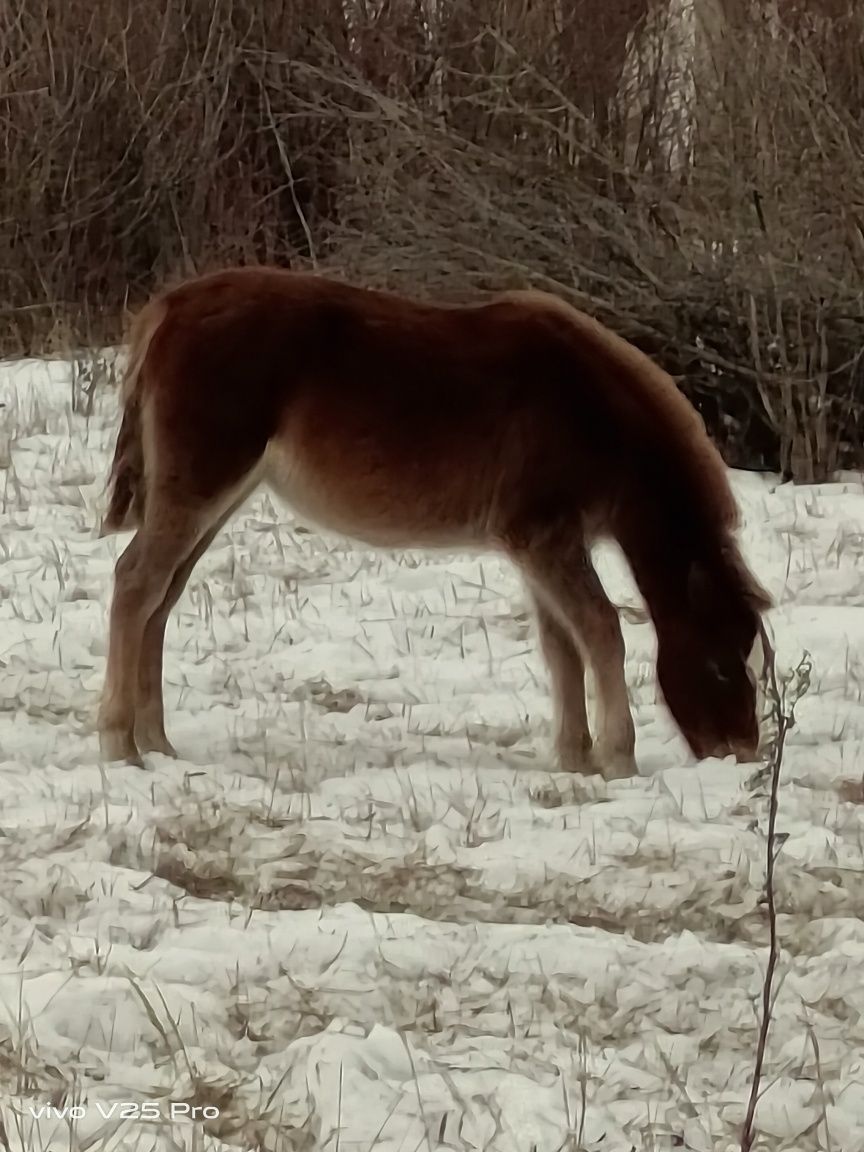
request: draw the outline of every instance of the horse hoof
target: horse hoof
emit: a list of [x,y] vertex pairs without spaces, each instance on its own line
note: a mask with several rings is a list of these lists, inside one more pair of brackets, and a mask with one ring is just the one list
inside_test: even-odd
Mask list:
[[631,778],[639,775],[634,755],[625,753],[614,753],[606,756],[597,755],[598,767],[604,779],[608,781]]
[[146,734],[140,734],[136,731],[136,741],[142,754],[151,753],[157,753],[172,759],[178,759],[179,757],[175,748],[164,734],[150,736]]
[[99,736],[101,760],[108,762],[125,762],[136,767],[144,767],[143,760],[131,732],[123,729],[107,729],[100,732]]

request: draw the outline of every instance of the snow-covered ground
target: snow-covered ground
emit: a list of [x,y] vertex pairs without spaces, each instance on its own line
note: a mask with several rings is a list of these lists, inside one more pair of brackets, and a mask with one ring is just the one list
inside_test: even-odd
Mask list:
[[[99,766],[93,720],[103,672],[112,565],[126,538],[95,539],[117,414],[109,393],[89,420],[72,412],[68,366],[24,363],[1,369],[0,445],[0,1147],[14,1150],[211,1149],[552,1152],[735,1149],[750,1083],[768,936],[762,902],[767,798],[753,766],[692,762],[655,693],[651,626],[625,622],[641,778],[612,784],[553,772],[546,681],[518,578],[498,559],[372,553],[310,532],[260,494],[205,556],[168,628],[168,729],[184,760],[150,759],[146,770]],[[810,653],[814,669],[786,750],[778,828],[784,839],[776,876],[782,953],[756,1147],[859,1152],[864,1146],[864,491],[856,480],[804,490],[742,475],[735,480],[746,515],[745,552],[779,605],[771,617],[781,671]],[[619,556],[603,554],[600,571],[619,604],[639,603]]]

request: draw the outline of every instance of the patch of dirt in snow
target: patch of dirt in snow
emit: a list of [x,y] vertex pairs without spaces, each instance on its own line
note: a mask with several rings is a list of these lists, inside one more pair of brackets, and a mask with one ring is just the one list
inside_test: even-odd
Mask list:
[[[185,759],[151,758],[146,770],[99,766],[93,722],[102,676],[113,563],[125,541],[94,538],[118,413],[106,394],[87,420],[72,411],[68,365],[30,362],[2,367],[0,387],[0,789],[0,1147],[19,1149],[346,1149],[488,1149],[494,1152],[735,1148],[750,1082],[767,941],[763,895],[767,796],[755,766],[692,762],[655,692],[652,628],[625,617],[628,671],[638,729],[639,780],[611,783],[554,772],[545,675],[517,575],[500,559],[374,553],[311,532],[260,494],[221,535],[196,572],[168,627],[166,669],[169,730]],[[864,704],[864,491],[856,479],[804,489],[737,475],[747,555],[778,603],[771,619],[782,670],[810,652],[814,672],[787,747],[780,808],[777,895],[782,956],[759,1120],[761,1149],[864,1148],[864,919]],[[621,559],[611,548],[598,557],[603,578],[619,604],[639,604]]]

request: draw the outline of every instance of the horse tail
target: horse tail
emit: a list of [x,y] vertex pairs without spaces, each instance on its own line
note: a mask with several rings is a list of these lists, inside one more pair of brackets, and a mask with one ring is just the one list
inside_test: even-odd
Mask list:
[[146,497],[145,465],[141,422],[142,402],[142,370],[153,338],[165,317],[165,306],[157,299],[145,306],[135,319],[130,335],[128,359],[121,395],[123,410],[110,473],[108,507],[100,528],[100,537],[138,527],[143,520]]

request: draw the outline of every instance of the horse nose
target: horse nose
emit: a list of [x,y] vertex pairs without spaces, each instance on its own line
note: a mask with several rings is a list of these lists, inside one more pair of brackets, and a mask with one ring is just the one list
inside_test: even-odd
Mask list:
[[759,759],[758,752],[758,745],[748,741],[732,743],[727,754],[732,753],[735,757],[737,763],[751,763],[755,762]]

